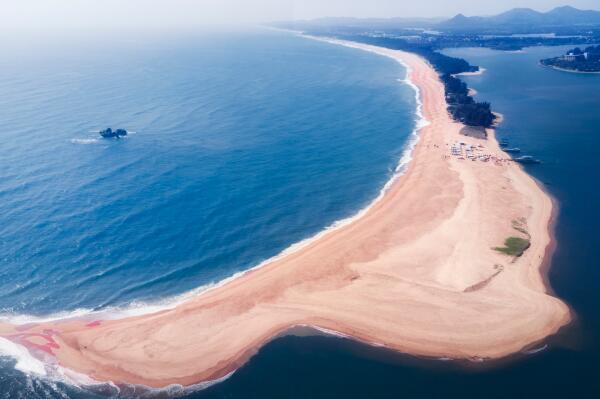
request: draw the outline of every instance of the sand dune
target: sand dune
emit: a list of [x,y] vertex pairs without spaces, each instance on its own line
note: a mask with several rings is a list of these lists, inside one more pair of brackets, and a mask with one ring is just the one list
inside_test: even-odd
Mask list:
[[[349,335],[356,339],[413,354],[457,358],[506,356],[554,333],[571,319],[568,306],[547,292],[541,268],[551,238],[548,229],[552,213],[552,201],[518,165],[508,162],[481,162],[450,156],[449,146],[458,141],[483,147],[478,151],[505,158],[492,135],[486,141],[459,135],[461,125],[448,119],[442,84],[428,63],[413,54],[351,43],[340,43],[394,58],[410,67],[410,79],[420,89],[424,115],[431,123],[419,132],[420,137],[408,169],[364,215],[299,249],[168,311],[117,320],[95,321],[69,320],[23,326],[0,325],[0,335],[28,347],[33,355],[54,359],[62,366],[101,381],[136,383],[158,388],[173,383],[187,385],[218,378],[236,369],[271,338],[295,325],[311,325]],[[491,248],[501,246],[507,237],[524,235],[513,227],[514,220],[531,235],[531,247],[516,260]]]

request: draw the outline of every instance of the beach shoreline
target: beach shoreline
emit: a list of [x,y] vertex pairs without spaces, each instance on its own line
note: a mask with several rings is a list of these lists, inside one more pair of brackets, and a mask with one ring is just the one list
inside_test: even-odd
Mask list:
[[552,69],[557,71],[564,72],[579,74],[588,75],[596,75],[600,74],[600,71],[583,71],[575,70],[564,68],[557,67],[552,65],[546,65],[540,62],[539,65],[546,68]]
[[[459,136],[461,125],[448,118],[442,84],[430,66],[417,55],[362,44],[315,38],[392,58],[407,67],[408,81],[420,95],[422,114],[429,124],[422,123],[404,174],[396,173],[375,201],[353,218],[254,268],[175,307],[150,314],[114,320],[61,320],[22,326],[0,325],[0,336],[26,347],[37,357],[44,352],[63,366],[96,380],[160,387],[175,384],[187,386],[226,377],[246,362],[260,347],[288,329],[303,325],[409,354],[462,359],[506,357],[555,333],[571,319],[569,307],[549,294],[542,267],[552,240],[549,230],[553,209],[552,200],[520,166],[507,161],[493,135],[485,142]],[[520,258],[511,260],[491,248],[513,232],[512,221],[525,218],[532,245]],[[449,155],[449,146],[459,141],[480,145],[498,160],[494,163],[455,159]]]
[[452,75],[455,76],[478,76],[483,75],[486,71],[486,69],[481,67],[479,67],[478,71],[472,72],[463,72],[456,74]]

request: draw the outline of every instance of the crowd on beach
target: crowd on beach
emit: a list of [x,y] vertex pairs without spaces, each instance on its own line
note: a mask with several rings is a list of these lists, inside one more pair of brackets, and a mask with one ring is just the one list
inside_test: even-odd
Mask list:
[[446,158],[455,158],[459,160],[466,160],[486,162],[490,162],[490,161],[499,166],[514,161],[509,157],[500,157],[485,151],[487,149],[481,144],[477,145],[477,146],[458,141],[451,144],[446,144],[449,149],[450,155],[443,156]]

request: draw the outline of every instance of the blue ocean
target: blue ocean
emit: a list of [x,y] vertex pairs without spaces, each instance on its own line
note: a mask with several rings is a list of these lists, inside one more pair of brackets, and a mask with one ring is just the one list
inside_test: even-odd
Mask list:
[[[277,32],[259,30],[230,33],[219,32],[165,37],[60,38],[8,44],[0,63],[0,171],[0,314],[3,319],[24,321],[97,312],[132,313],[148,311],[171,304],[280,253],[293,244],[310,237],[339,220],[350,217],[372,202],[393,174],[416,124],[414,90],[400,81],[406,77],[404,68],[391,59]],[[91,393],[21,373],[10,358],[3,357],[0,372],[1,397],[77,397]],[[102,139],[96,131],[111,126],[133,132],[123,139]]]

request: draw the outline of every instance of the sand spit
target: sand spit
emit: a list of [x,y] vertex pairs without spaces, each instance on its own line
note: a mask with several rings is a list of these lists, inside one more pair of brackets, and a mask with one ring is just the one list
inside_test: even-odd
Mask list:
[[[340,44],[388,56],[407,66],[410,80],[420,91],[423,115],[430,123],[421,129],[406,172],[391,183],[383,195],[361,215],[290,252],[171,309],[114,320],[62,320],[22,325],[0,324],[0,336],[26,348],[34,356],[99,381],[160,387],[174,384],[188,386],[225,377],[246,362],[262,345],[293,326],[307,325],[407,353],[444,358],[499,358],[516,352],[552,334],[571,320],[569,308],[547,291],[541,269],[546,249],[551,241],[549,226],[552,214],[552,200],[520,166],[506,159],[491,130],[487,141],[458,134],[463,126],[451,120],[446,111],[443,87],[433,69],[424,60],[413,54],[361,44],[335,41]],[[529,236],[531,245],[521,257],[515,258],[492,249],[503,245],[506,238],[525,234]]]

